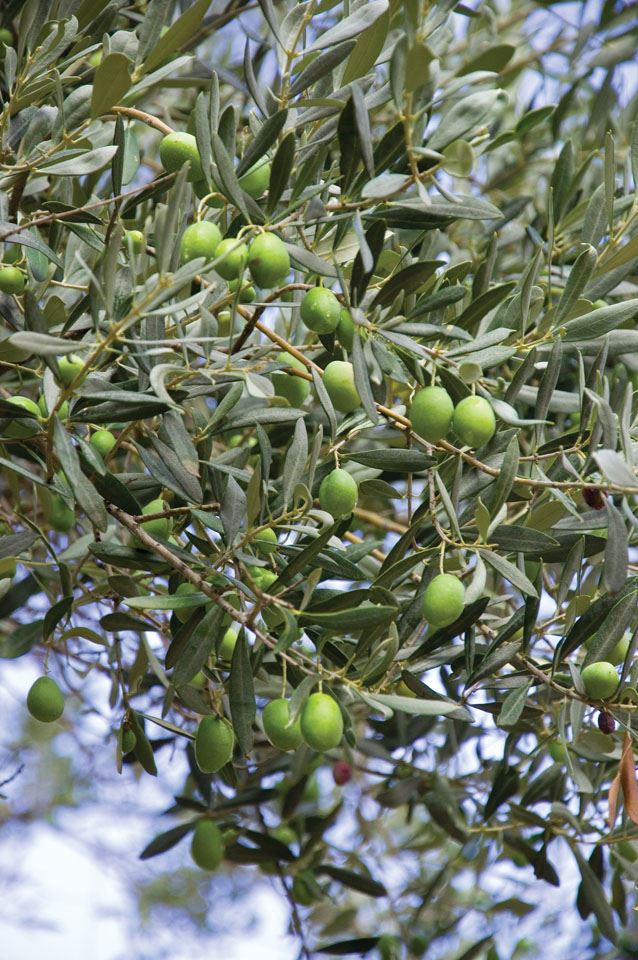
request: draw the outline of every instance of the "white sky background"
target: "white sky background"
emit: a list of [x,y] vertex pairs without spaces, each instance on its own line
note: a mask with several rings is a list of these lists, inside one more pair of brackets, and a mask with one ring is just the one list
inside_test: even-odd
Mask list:
[[[0,858],[3,864],[11,864],[19,881],[13,889],[0,889],[0,960],[27,960],[37,956],[52,960],[120,960],[132,958],[129,938],[131,915],[127,889],[115,869],[101,862],[79,841],[43,823],[0,833]],[[198,940],[198,950],[190,938],[172,938],[170,943],[151,925],[146,933],[150,956],[156,942],[158,955],[167,948],[172,960],[193,960],[193,956],[222,957],[226,960],[254,960],[257,951],[259,960],[294,960],[299,948],[286,935],[288,915],[286,903],[264,883],[258,883],[250,895],[250,906],[258,918],[258,926],[249,933],[215,934],[206,941]],[[125,770],[123,792],[142,788],[149,795],[148,820],[123,820],[113,823],[114,809],[112,804],[64,813],[63,817],[68,826],[72,814],[78,820],[74,829],[81,838],[96,834],[107,837],[117,834],[116,848],[128,847],[133,858],[153,834],[167,828],[156,818],[166,798],[148,778],[142,787]],[[6,747],[10,721],[23,707],[24,695],[36,675],[33,663],[3,661],[0,685],[0,715],[4,716],[0,747]],[[558,892],[540,883],[537,889],[539,899],[555,900],[549,909],[564,907],[570,916],[552,950],[557,960],[571,956],[580,923],[573,907],[576,877],[568,862],[561,862],[560,872],[567,880]],[[559,23],[554,16],[539,10],[536,44],[541,49],[548,34],[553,35]],[[633,64],[622,71],[623,100],[638,87],[638,65]],[[576,22],[582,3],[560,4],[560,15],[565,21]],[[517,893],[511,872],[492,879],[503,888],[503,896]],[[544,88],[536,105],[555,100],[555,90]],[[149,876],[161,867],[161,860],[148,862]],[[525,934],[528,922],[519,922],[515,937]],[[587,3],[587,14],[599,8],[599,0]],[[539,916],[531,915],[531,934],[538,926]],[[24,916],[37,918],[38,925],[21,920]],[[188,859],[188,851],[181,846],[182,863]],[[16,788],[13,784],[5,790],[11,796]]]

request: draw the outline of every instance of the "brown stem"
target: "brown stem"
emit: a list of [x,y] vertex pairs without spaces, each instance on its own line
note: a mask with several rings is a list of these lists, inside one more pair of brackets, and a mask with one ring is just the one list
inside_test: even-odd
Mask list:
[[[266,299],[265,303],[257,307],[249,317],[245,326],[230,349],[230,354],[232,355],[238,352],[248,339],[253,331],[258,325],[259,318],[267,308],[268,304],[280,298],[283,293],[290,291],[299,289],[306,290],[310,289],[312,285],[304,283],[291,283],[271,293]],[[242,315],[245,315],[242,310]]]
[[136,108],[119,106],[112,106],[109,110],[106,115],[114,113],[130,117],[130,118],[139,120],[156,129],[166,135],[174,132],[174,129],[161,120],[146,112]]

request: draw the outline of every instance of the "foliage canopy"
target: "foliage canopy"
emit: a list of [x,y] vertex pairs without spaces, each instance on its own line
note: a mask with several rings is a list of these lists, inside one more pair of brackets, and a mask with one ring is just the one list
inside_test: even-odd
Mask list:
[[[638,140],[634,98],[618,102],[623,63],[635,55],[636,11],[605,1],[591,22],[564,23],[560,4],[397,0],[232,3],[220,13],[208,1],[8,0],[3,15],[0,199],[0,564],[0,658],[31,657],[80,703],[90,673],[106,679],[99,708],[110,724],[118,772],[160,776],[176,748],[191,772],[168,812],[175,822],[142,852],[147,860],[189,838],[196,862],[205,869],[272,872],[288,900],[301,954],[474,957],[495,960],[524,956],[527,946],[495,940],[499,912],[524,917],[573,864],[581,876],[575,904],[599,957],[630,949],[629,894],[637,875],[638,803],[632,722],[638,704],[636,535]],[[59,715],[58,689],[44,684],[33,715],[64,724]],[[504,899],[489,876],[524,868],[521,894]]]

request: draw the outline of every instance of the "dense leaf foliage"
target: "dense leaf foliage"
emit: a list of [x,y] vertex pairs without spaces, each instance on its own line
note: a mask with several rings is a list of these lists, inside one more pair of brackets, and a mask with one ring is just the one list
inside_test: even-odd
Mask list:
[[[0,201],[0,519],[0,657],[34,657],[48,676],[24,701],[39,722],[61,723],[62,694],[81,691],[91,672],[109,681],[100,709],[111,723],[118,772],[161,777],[178,751],[191,774],[142,858],[150,859],[181,843],[204,871],[261,869],[274,875],[288,900],[301,954],[503,958],[523,956],[526,943],[500,944],[496,914],[526,915],[571,870],[580,876],[574,907],[609,957],[631,949],[628,895],[637,876],[638,788],[634,766],[638,625],[636,424],[638,128],[634,102],[619,107],[623,62],[634,57],[636,17],[630,6],[604,2],[591,23],[565,24],[558,4],[429,2],[242,2],[214,11],[209,3],[10,0],[3,11]],[[492,879],[511,866],[530,888],[506,898]]]

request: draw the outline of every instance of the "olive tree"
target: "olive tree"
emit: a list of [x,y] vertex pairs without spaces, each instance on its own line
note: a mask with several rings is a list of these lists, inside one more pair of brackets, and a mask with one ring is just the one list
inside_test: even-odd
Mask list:
[[[638,874],[638,787],[634,765],[638,626],[636,425],[638,123],[626,62],[634,57],[636,18],[630,5],[438,0],[174,2],[170,0],[9,0],[3,8],[0,198],[0,474],[0,657],[32,657],[40,676],[24,695],[24,711],[54,731],[85,723],[87,690],[112,732],[112,776],[170,778],[171,764],[189,771],[162,824],[150,822],[139,844],[143,860],[198,865],[211,893],[227,875],[242,875],[245,890],[265,873],[285,898],[301,954],[506,959],[539,947],[499,941],[499,915],[523,917],[551,900],[583,926],[576,954],[611,957],[632,949],[630,895]],[[571,870],[580,876],[575,898],[552,892]],[[20,777],[2,786],[10,810]]]

